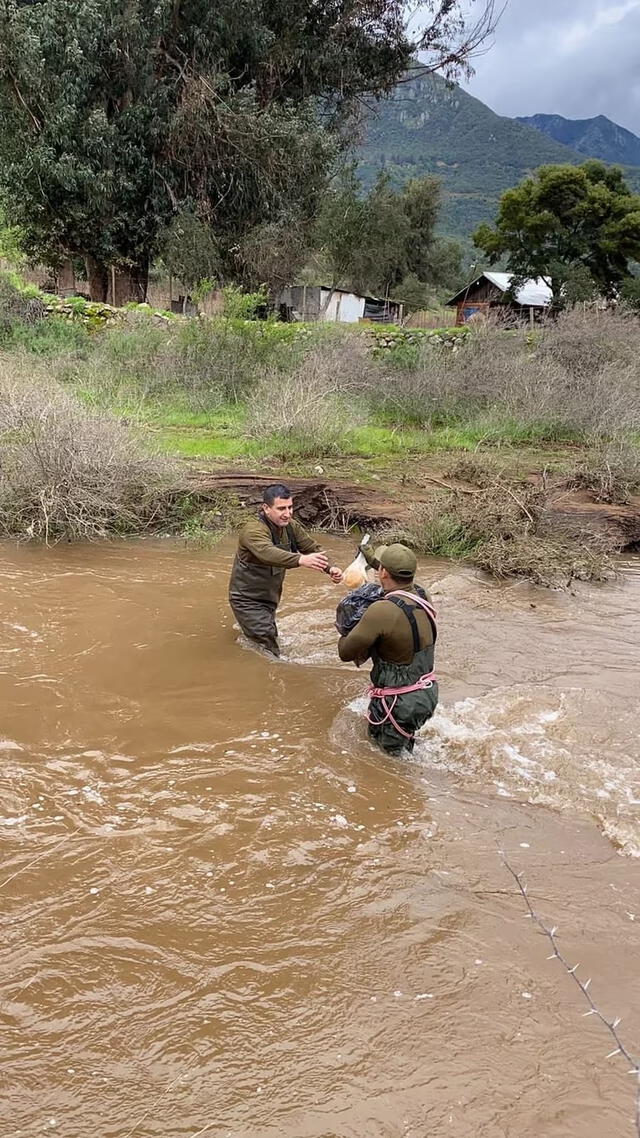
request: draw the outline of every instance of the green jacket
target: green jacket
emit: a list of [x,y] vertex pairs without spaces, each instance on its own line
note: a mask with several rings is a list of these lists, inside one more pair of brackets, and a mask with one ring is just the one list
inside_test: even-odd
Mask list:
[[[338,646],[340,659],[360,664],[370,657],[372,661],[371,679],[375,688],[399,689],[413,685],[422,677],[434,671],[434,630],[428,616],[420,606],[407,602],[413,613],[418,632],[419,646],[416,652],[411,623],[403,611],[390,600],[381,599],[369,607],[353,630],[346,636],[341,637]],[[372,697],[368,708],[369,734],[388,754],[398,755],[406,748],[413,750],[416,733],[433,714],[438,700],[438,686],[434,680],[429,686],[405,693],[394,698],[391,703]],[[415,592],[410,586],[405,592]]]
[[301,554],[317,552],[321,547],[295,518],[285,529],[271,525],[260,510],[257,515],[248,520],[240,532],[237,551],[232,570],[229,589],[230,600],[253,600],[277,606],[280,600],[286,570],[298,567]]
[[[371,657],[374,663],[378,661],[391,664],[410,665],[415,655],[411,627],[404,613],[394,604],[383,599],[370,605],[354,629],[347,635],[340,638],[338,645],[340,660],[353,662],[359,665]],[[433,661],[434,640],[432,625],[425,611],[416,605],[414,613],[420,636],[420,650],[428,650]],[[410,585],[405,592],[416,592]]]

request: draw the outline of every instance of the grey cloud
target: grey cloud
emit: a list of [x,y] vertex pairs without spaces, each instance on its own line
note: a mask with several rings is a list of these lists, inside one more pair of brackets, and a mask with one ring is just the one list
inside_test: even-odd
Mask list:
[[512,116],[539,113],[558,113],[571,118],[582,118],[603,114],[638,134],[640,130],[640,0],[523,0],[511,0],[495,34],[493,48],[475,60],[476,75],[468,84],[468,90],[499,113]]

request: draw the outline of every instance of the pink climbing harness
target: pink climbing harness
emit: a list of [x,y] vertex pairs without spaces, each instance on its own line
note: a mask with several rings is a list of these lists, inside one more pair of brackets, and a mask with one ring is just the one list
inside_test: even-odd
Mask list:
[[[398,698],[402,695],[431,688],[436,678],[435,672],[433,671],[422,676],[411,685],[389,688],[382,688],[370,687],[367,692],[367,698],[381,701],[385,717],[380,720],[373,720],[368,710],[365,716],[371,725],[378,727],[388,722],[400,735],[410,740],[414,738],[413,734],[405,731],[397,722],[393,714]],[[425,611],[431,622],[436,633],[436,610],[430,603],[417,595],[403,590],[396,590],[386,594],[385,599],[394,596],[399,596],[413,601]],[[390,707],[387,702],[388,697],[393,700]]]

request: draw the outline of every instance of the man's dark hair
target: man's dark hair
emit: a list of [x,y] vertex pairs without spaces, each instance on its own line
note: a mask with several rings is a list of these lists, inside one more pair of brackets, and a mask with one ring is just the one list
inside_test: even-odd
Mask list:
[[272,506],[276,499],[288,499],[292,497],[290,489],[285,484],[274,484],[264,488],[262,497],[263,503]]

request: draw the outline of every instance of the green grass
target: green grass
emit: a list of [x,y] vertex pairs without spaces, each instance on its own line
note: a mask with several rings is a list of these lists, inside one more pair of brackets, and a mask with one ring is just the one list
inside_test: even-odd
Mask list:
[[[370,378],[356,356],[356,375],[370,379],[351,400],[337,390],[326,397],[332,402],[325,419],[294,409],[295,428],[290,434],[279,431],[278,399],[296,399],[287,386],[277,387],[281,376],[299,363],[298,353],[282,358],[282,341],[292,336],[287,326],[259,327],[211,321],[180,326],[178,332],[142,323],[89,336],[84,327],[54,316],[36,325],[13,325],[5,345],[59,358],[51,368],[71,392],[92,408],[107,411],[143,429],[164,454],[200,459],[273,459],[287,463],[302,461],[316,462],[342,458],[380,464],[423,456],[488,449],[547,448],[551,445],[584,443],[579,433],[556,422],[519,422],[507,417],[499,405],[499,384],[493,409],[479,410],[487,394],[463,401],[453,383],[450,398],[432,399],[422,382],[422,398],[390,380],[382,385],[374,362]],[[351,368],[347,336],[343,332],[347,379]],[[257,350],[246,356],[246,340]],[[250,418],[243,400],[253,404]],[[255,416],[255,407],[263,410],[262,418]],[[523,414],[533,413],[526,405]],[[264,421],[264,435],[258,433]]]
[[[318,443],[316,458],[335,457],[383,458],[461,451],[469,452],[486,448],[537,446],[546,443],[571,443],[580,441],[577,437],[550,424],[521,425],[511,421],[482,420],[454,426],[442,426],[431,429],[399,429],[388,426],[362,426],[345,432],[341,439],[326,450]],[[183,412],[173,405],[165,409],[157,407],[153,415],[142,415],[142,422],[154,428],[154,437],[163,452],[190,458],[259,458],[275,456],[279,458],[314,458],[314,441],[272,434],[260,440],[246,436],[243,425],[244,411],[239,405],[214,412]],[[127,415],[127,408],[119,408],[119,414]]]
[[31,324],[15,323],[2,339],[2,346],[4,350],[28,351],[38,356],[53,357],[66,353],[87,350],[89,342],[88,333],[82,325],[77,325],[56,316],[52,316],[47,319]]
[[201,410],[183,409],[177,404],[172,402],[165,406],[146,407],[143,416],[145,421],[159,426],[207,430],[212,431],[241,431],[244,423],[244,411],[238,406],[231,406],[216,410]]
[[153,436],[162,452],[188,458],[228,458],[249,457],[254,458],[263,457],[270,452],[264,443],[241,436],[226,436],[202,430],[195,435],[177,431],[163,431]]

